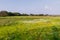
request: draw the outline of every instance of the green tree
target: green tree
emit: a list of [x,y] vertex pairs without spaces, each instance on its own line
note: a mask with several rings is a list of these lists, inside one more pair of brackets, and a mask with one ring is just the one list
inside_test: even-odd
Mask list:
[[0,16],[8,16],[8,12],[6,11],[0,11]]

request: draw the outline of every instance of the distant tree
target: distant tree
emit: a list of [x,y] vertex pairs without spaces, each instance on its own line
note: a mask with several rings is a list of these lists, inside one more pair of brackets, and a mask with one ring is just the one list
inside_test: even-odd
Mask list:
[[11,12],[8,12],[8,16],[13,16],[15,15]]
[[45,16],[48,16],[48,14],[45,14]]
[[44,16],[44,14],[30,14],[30,16]]
[[8,12],[8,15],[11,16],[20,16],[21,14],[17,12]]
[[30,14],[30,16],[34,16],[34,14]]
[[8,16],[8,12],[6,11],[0,11],[0,16]]
[[22,14],[18,12],[12,12],[4,11],[0,11],[0,16],[48,16],[48,14],[43,15],[45,14],[30,14],[24,13]]
[[21,16],[21,14],[17,12],[12,13],[15,15],[13,16]]
[[39,14],[39,16],[44,16],[44,14]]
[[28,14],[24,13],[22,14],[20,15],[22,16],[30,16]]

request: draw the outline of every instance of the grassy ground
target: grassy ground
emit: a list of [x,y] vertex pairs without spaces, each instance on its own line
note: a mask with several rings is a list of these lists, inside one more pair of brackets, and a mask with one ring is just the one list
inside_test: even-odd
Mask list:
[[12,16],[10,17],[0,17],[0,40],[60,40],[60,17],[54,17],[50,16],[52,17],[48,16]]

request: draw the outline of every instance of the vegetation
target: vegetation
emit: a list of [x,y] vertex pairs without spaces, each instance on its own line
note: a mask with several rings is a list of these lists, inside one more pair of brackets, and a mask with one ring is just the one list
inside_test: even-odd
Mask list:
[[7,17],[9,16],[5,17],[0,17],[0,40],[60,40],[60,17],[56,17],[46,16],[13,16]]
[[0,16],[5,16],[3,17],[8,16],[47,16],[49,14],[43,15],[45,14],[29,14],[25,13],[13,12],[4,11],[0,11]]

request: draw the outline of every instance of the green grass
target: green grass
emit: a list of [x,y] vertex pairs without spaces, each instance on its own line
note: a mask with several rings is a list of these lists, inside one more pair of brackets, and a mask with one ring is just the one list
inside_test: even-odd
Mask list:
[[12,16],[10,17],[0,17],[0,40],[60,40],[60,17],[56,17],[44,16]]

